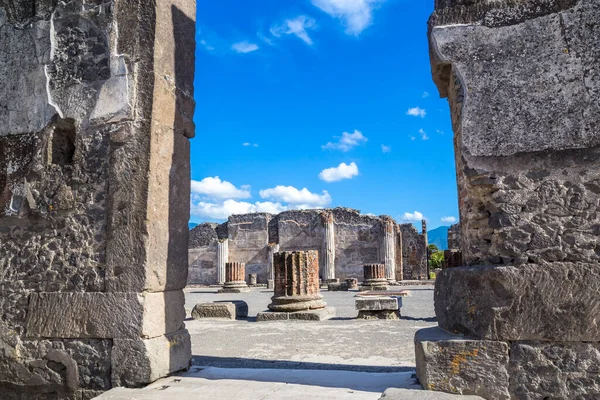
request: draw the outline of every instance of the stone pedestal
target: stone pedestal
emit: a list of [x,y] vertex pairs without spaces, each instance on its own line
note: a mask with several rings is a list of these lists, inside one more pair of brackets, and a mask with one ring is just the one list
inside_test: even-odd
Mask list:
[[227,262],[226,265],[226,280],[222,289],[217,292],[222,293],[238,293],[249,292],[250,290],[245,280],[245,264],[237,262]]
[[[326,304],[320,295],[318,253],[317,251],[298,251],[296,252],[279,252],[274,255],[275,279],[274,297],[268,307],[270,311],[258,315],[257,320],[292,319],[302,319],[297,316],[292,317],[287,314],[310,313],[313,317],[324,318],[332,317],[330,308],[327,313],[314,311],[325,310]],[[280,314],[279,317],[273,314]]]
[[358,280],[355,278],[349,278],[345,280],[345,281],[348,286],[348,289],[351,290],[356,290],[359,288],[358,284]]
[[455,138],[460,217],[460,249],[463,265],[442,270],[436,278],[435,307],[440,328],[421,330],[415,335],[417,375],[426,388],[461,394],[476,394],[488,399],[597,398],[600,392],[597,376],[600,369],[600,331],[598,324],[600,305],[600,256],[598,244],[600,221],[600,128],[600,73],[597,68],[600,57],[600,6],[597,0],[586,0],[561,2],[543,1],[500,2],[439,0],[430,21],[430,45],[433,77],[442,96],[449,99]]
[[248,276],[248,280],[249,286],[256,286],[257,284],[257,274],[249,274]]
[[362,290],[387,290],[388,286],[388,282],[385,276],[385,264],[368,264],[363,267],[364,273],[364,280],[360,288]]
[[370,296],[368,297],[356,297],[355,304],[356,308],[359,312],[357,319],[377,320],[375,319],[396,320],[400,318],[400,310],[402,303],[402,298],[385,296],[379,297]]

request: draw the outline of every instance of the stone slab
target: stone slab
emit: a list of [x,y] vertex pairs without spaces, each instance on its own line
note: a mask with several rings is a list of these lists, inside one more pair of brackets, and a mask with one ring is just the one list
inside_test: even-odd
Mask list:
[[220,303],[200,303],[195,305],[191,313],[192,318],[198,320],[209,318],[213,318],[235,320],[236,318],[236,307],[233,303],[229,302],[222,302]]
[[399,310],[359,310],[358,314],[357,319],[372,320],[399,320],[401,315]]
[[421,390],[392,388],[386,390],[382,395],[379,400],[474,400],[483,399],[482,397],[469,395],[463,396],[441,392]]
[[235,305],[236,309],[235,313],[237,319],[241,319],[249,317],[248,316],[248,309],[249,309],[248,305],[245,301],[241,300],[232,300],[228,301],[216,301],[213,303],[232,303]]
[[476,395],[489,399],[509,399],[509,376],[508,372],[509,352],[509,346],[506,342],[482,340],[451,334],[437,327],[418,330],[415,335],[415,350],[417,370],[417,376],[422,386],[428,390],[434,390],[457,394]]
[[359,286],[359,290],[362,292],[377,291],[386,291],[388,290],[388,286],[386,285],[368,285],[362,284]]
[[[388,289],[384,295],[384,296],[389,297],[406,297],[410,295],[410,291],[405,290],[403,291],[396,291]],[[383,294],[378,291],[360,291],[356,296],[356,297],[377,296],[383,296],[381,295]]]
[[335,317],[335,309],[331,307],[327,307],[323,309],[294,312],[279,312],[267,311],[258,313],[256,321],[272,321],[291,320],[314,321],[323,321]]
[[448,331],[478,337],[483,339],[512,341],[525,340],[578,341],[600,342],[600,297],[600,269],[598,264],[556,262],[543,265],[529,264],[519,267],[503,266],[462,267],[443,270],[438,277],[435,288],[435,307],[440,327]]
[[71,292],[39,293],[31,293],[27,324],[27,336],[32,337],[57,338],[152,338],[183,329],[185,316],[183,291],[177,290],[163,293],[75,293]]
[[397,311],[401,306],[401,298],[387,297],[380,297],[360,298],[360,297],[355,299],[355,306],[357,310],[362,311],[364,310],[369,311],[375,311],[386,310]]
[[345,282],[331,282],[333,283],[328,283],[327,287],[328,291],[348,291],[349,289],[349,285]]

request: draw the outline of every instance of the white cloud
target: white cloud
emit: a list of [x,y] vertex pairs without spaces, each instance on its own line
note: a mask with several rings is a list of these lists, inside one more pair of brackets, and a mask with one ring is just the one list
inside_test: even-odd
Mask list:
[[329,142],[321,147],[324,149],[340,150],[346,152],[359,145],[369,141],[360,131],[356,130],[353,133],[343,132],[342,137],[335,137],[339,139],[337,143]]
[[326,206],[330,204],[332,200],[328,192],[324,190],[321,194],[312,193],[306,187],[300,190],[292,186],[285,186],[279,185],[274,188],[265,189],[259,192],[261,198],[282,202],[289,203],[296,206],[293,208],[317,208]]
[[407,115],[420,117],[423,118],[424,118],[426,114],[426,110],[421,108],[417,106],[418,107],[409,108],[406,113]]
[[193,195],[198,195],[216,199],[242,199],[251,197],[250,189],[247,185],[237,189],[231,182],[223,181],[217,176],[215,177],[207,177],[200,181],[191,180],[191,191]]
[[258,147],[260,146],[256,143],[252,144],[254,143],[245,142],[241,144],[243,145],[241,146],[248,147]]
[[436,128],[436,132],[439,134],[440,134],[444,135],[444,131],[437,129]]
[[259,47],[257,44],[246,41],[242,41],[242,42],[235,43],[231,46],[232,50],[242,54],[249,53],[255,51],[259,49]]
[[348,164],[342,163],[338,165],[340,166],[325,169],[319,173],[319,177],[322,181],[331,182],[339,181],[345,179],[351,179],[359,174],[359,171],[356,163],[354,162]]
[[266,36],[262,33],[261,32],[257,32],[257,37],[264,42],[270,46],[274,46],[275,44],[272,39]]
[[414,213],[406,212],[402,215],[401,219],[405,221],[416,222],[420,221],[424,219],[425,219],[422,213],[418,211],[414,211]]
[[420,136],[421,134],[421,139],[424,140],[428,140],[429,138],[429,137],[425,131],[421,128],[419,131]]
[[387,153],[391,152],[391,147],[386,145],[383,145],[382,143],[381,148],[383,153]]
[[210,45],[204,40],[202,40],[204,39],[200,40],[200,43],[206,50],[211,51],[215,50],[215,47]]
[[257,202],[253,203],[236,201],[237,200],[229,199],[219,203],[201,202],[196,204],[192,203],[191,206],[191,215],[205,219],[212,220],[226,220],[230,215],[237,214],[241,214],[261,212],[276,214],[288,209],[288,207],[279,203],[267,202]]
[[307,29],[316,29],[316,23],[314,19],[305,15],[301,15],[293,19],[289,19],[285,20],[282,24],[272,26],[270,29],[271,34],[277,37],[280,37],[285,34],[292,34],[303,40],[307,44],[312,46],[313,42],[307,32]]
[[453,223],[457,222],[457,218],[453,216],[446,216],[441,218],[441,221],[445,223],[449,223],[453,224]]
[[412,141],[416,140],[416,137],[411,135],[409,135],[409,137]]
[[341,20],[346,28],[345,32],[350,35],[358,36],[362,31],[372,24],[374,8],[386,0],[312,0],[312,4],[333,17]]
[[429,94],[427,91],[423,92],[422,97],[422,98],[426,98],[429,97]]

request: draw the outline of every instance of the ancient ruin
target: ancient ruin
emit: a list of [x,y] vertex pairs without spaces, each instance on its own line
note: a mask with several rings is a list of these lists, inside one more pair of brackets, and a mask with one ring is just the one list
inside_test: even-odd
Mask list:
[[320,275],[322,280],[355,278],[362,281],[364,264],[383,263],[387,271],[385,277],[388,281],[427,279],[427,243],[426,234],[419,234],[412,224],[399,224],[387,216],[378,217],[367,215],[361,215],[358,211],[344,208],[322,210],[304,210],[288,211],[275,215],[260,213],[256,214],[232,215],[224,224],[204,223],[192,229],[190,239],[188,284],[214,285],[222,283],[222,269],[225,262],[245,262],[247,274],[257,274],[257,282],[264,284],[274,279],[273,256],[277,251],[318,250]]
[[183,322],[185,316],[183,291],[187,278],[188,207],[190,191],[189,139],[194,136],[194,95],[195,2],[191,0],[106,0],[102,1],[4,0],[0,2],[0,259],[1,282],[0,335],[3,350],[0,360],[0,388],[4,399],[87,399],[116,386],[139,386],[189,366],[191,356],[190,339]]
[[481,396],[487,399],[526,398],[597,398],[600,394],[598,375],[600,368],[599,292],[600,276],[600,69],[600,3],[596,0],[538,1],[439,0],[430,21],[429,35],[433,76],[442,97],[448,97],[453,122],[459,195],[462,267],[444,269],[437,278],[435,294],[436,313],[440,327],[416,333],[417,375],[425,388]]
[[227,262],[225,266],[225,281],[222,289],[219,290],[219,293],[237,293],[248,292],[250,289],[245,279],[245,264],[238,262]]

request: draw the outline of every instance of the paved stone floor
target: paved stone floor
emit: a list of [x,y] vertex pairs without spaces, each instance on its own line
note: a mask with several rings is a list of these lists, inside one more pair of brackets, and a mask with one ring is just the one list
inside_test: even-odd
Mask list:
[[164,400],[173,398],[234,399],[379,399],[384,390],[391,387],[415,389],[413,375],[415,366],[413,338],[416,330],[436,325],[433,303],[433,285],[420,285],[397,288],[410,291],[410,296],[403,298],[402,319],[395,321],[376,321],[354,320],[358,313],[354,307],[354,297],[358,291],[342,292],[322,291],[325,301],[336,310],[336,318],[319,322],[291,321],[255,322],[256,313],[267,309],[272,293],[264,288],[253,288],[251,292],[238,294],[217,294],[215,289],[186,288],[186,309],[188,318],[195,303],[225,300],[245,300],[249,307],[249,319],[236,321],[218,320],[187,320],[186,325],[192,337],[193,368],[181,376],[162,379],[142,390],[115,389],[98,398],[103,400],[146,399]]

